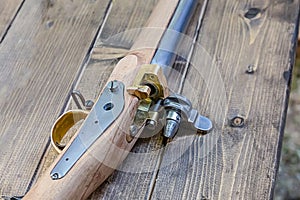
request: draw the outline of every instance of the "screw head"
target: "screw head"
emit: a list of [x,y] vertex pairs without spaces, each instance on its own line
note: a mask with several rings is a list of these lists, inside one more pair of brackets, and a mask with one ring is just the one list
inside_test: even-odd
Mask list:
[[138,127],[135,125],[131,125],[130,128],[130,135],[133,137],[135,137],[138,131]]
[[146,123],[146,127],[150,130],[155,130],[155,129],[157,125],[157,123],[153,120],[148,120]]
[[244,118],[240,116],[237,116],[233,118],[230,120],[230,125],[233,127],[243,127],[244,125],[245,118],[244,120]]
[[91,100],[87,100],[85,103],[85,107],[87,110],[91,110],[94,104],[95,103]]
[[118,83],[115,81],[110,81],[107,86],[111,92],[113,92],[117,91],[118,87]]
[[59,177],[58,173],[53,173],[52,175],[51,173],[51,177],[53,180],[57,180]]
[[251,64],[252,65],[248,65],[247,68],[246,73],[249,74],[253,74],[255,71],[255,66]]

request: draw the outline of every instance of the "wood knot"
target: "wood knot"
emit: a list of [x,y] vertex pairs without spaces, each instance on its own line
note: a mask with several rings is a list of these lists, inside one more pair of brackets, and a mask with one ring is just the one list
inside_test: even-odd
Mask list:
[[256,17],[259,13],[261,13],[262,10],[258,8],[250,8],[244,15],[245,18],[252,19]]

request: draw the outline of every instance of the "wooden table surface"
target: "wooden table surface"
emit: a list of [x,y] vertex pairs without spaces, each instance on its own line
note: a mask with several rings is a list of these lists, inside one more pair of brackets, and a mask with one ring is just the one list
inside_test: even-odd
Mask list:
[[[188,71],[182,93],[192,100],[194,106],[204,115],[209,117],[214,123],[213,131],[206,136],[192,135],[183,135],[175,137],[171,143],[164,145],[159,135],[138,140],[130,156],[116,172],[96,191],[91,195],[92,199],[271,199],[273,195],[279,161],[289,93],[289,88],[294,60],[298,30],[299,0],[250,0],[215,1],[209,0],[200,31],[194,34],[204,0],[199,0],[196,12],[187,31],[187,36],[198,41],[198,47],[194,49],[191,59],[192,66]],[[127,53],[138,34],[137,28],[142,28],[159,0],[2,0],[0,7],[0,154],[0,193],[2,197],[24,195],[56,155],[49,146],[49,134],[52,124],[63,111],[69,108],[70,90],[79,89],[87,99],[96,99],[118,60]],[[186,64],[178,58],[175,67],[179,69]],[[133,162],[136,154],[142,155],[142,162]],[[172,84],[171,89],[176,90],[176,84]]]

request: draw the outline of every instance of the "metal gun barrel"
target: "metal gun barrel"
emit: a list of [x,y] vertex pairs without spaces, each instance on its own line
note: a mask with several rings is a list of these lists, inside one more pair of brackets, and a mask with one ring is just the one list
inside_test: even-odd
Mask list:
[[186,29],[188,25],[192,15],[197,3],[197,0],[181,0],[177,7],[175,12],[161,40],[157,50],[153,58],[152,59],[151,64],[157,64],[162,67],[163,70],[166,77],[168,76],[168,72],[172,66],[174,62],[175,57],[179,42],[182,38],[182,34]]

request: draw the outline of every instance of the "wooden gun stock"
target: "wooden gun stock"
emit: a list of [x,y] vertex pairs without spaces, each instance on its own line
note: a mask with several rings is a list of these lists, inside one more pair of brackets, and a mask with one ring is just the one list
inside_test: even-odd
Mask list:
[[[110,176],[113,172],[123,161],[135,143],[136,138],[129,142],[126,139],[126,134],[129,134],[129,128],[133,121],[138,105],[138,99],[126,92],[124,93],[125,101],[125,105],[121,114],[97,140],[92,145],[75,164],[67,174],[62,179],[54,180],[50,177],[50,172],[57,163],[71,143],[68,144],[64,150],[50,167],[25,196],[23,200],[44,199],[85,199]],[[160,40],[178,3],[178,0],[161,0],[157,5],[148,21],[147,27],[156,28],[155,34],[149,34],[148,30],[142,31],[133,46],[129,54],[122,59],[117,65],[111,75],[108,81],[117,80],[123,82],[126,88],[131,85],[139,68],[143,64],[147,64],[151,61],[156,49],[143,49],[147,44],[145,43],[151,41],[151,45],[158,46]],[[94,155],[100,155],[104,160],[100,160]]]

